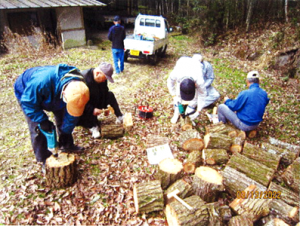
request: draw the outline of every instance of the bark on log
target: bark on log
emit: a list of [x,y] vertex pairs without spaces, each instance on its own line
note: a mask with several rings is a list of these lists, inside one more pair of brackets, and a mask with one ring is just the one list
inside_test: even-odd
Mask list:
[[287,224],[282,220],[278,218],[275,218],[271,220],[264,224],[263,226],[289,226],[289,224]]
[[225,223],[229,221],[232,217],[232,213],[230,207],[226,205],[222,206],[221,205],[219,202],[214,202],[212,203],[207,203],[206,206],[207,206],[210,218],[209,219],[209,223],[208,225],[210,226],[225,225]]
[[101,137],[104,138],[115,138],[122,137],[124,134],[124,130],[123,125],[119,125],[112,124],[108,125],[101,125]]
[[299,209],[298,207],[294,207],[287,204],[282,200],[280,199],[272,199],[269,205],[270,211],[271,214],[277,216],[282,219],[287,223],[290,224],[294,224],[298,222],[299,222]]
[[298,193],[300,192],[300,157],[298,157],[291,165],[287,167],[287,168],[282,175],[282,178],[287,185],[294,191]]
[[213,124],[206,126],[205,125],[206,134],[211,133],[216,133],[223,134],[227,135],[231,137],[236,137],[239,131],[227,124],[222,123],[224,122],[218,122],[220,123]]
[[200,166],[202,161],[201,155],[201,151],[193,151],[188,154],[188,158],[186,160],[183,165],[183,170],[187,173],[194,173],[196,168]]
[[203,149],[202,154],[203,161],[205,164],[212,165],[220,165],[226,163],[228,163],[227,162],[229,158],[227,153],[225,149]]
[[277,169],[280,162],[281,157],[275,154],[267,152],[255,145],[245,142],[242,153],[243,155],[256,161],[259,162],[272,169]]
[[247,137],[251,139],[256,137],[257,135],[257,130],[252,130],[248,132],[246,132],[247,136]]
[[199,195],[203,200],[207,202],[211,202],[215,201],[218,197],[219,193],[223,191],[224,187],[222,183],[223,181],[222,175],[219,172],[212,168],[204,166],[201,166],[196,169],[192,185],[196,195]]
[[241,130],[239,130],[237,136],[238,137],[243,138],[241,139],[245,140],[247,136],[246,137],[246,132],[245,132]]
[[77,177],[76,158],[74,154],[64,153],[62,152],[58,154],[58,157],[50,156],[46,161],[46,175],[45,173],[47,187],[48,186],[52,188],[62,188],[70,186],[76,181]]
[[245,139],[244,139],[241,137],[237,137],[239,136],[235,137],[232,140],[232,144],[230,148],[230,151],[233,153],[241,153],[242,151]]
[[209,133],[204,136],[204,148],[209,149],[221,149],[230,150],[230,147],[232,143],[232,138],[227,135],[223,134],[213,133]]
[[202,140],[198,131],[194,129],[190,130],[188,130],[181,133],[178,139],[181,146],[185,151],[192,151],[197,150],[201,151],[203,149],[204,145],[204,141]]
[[171,185],[170,185],[168,189],[164,191],[164,195],[166,202],[167,200],[166,204],[172,202],[170,201],[174,201],[174,198],[170,200],[170,199],[168,200],[166,196],[173,191],[175,191],[177,189],[179,190],[179,194],[178,192],[177,196],[183,199],[192,195],[194,192],[191,185],[183,179],[179,179],[181,180],[178,180]]
[[269,140],[270,144],[271,144],[284,149],[288,149],[290,151],[295,153],[298,158],[300,151],[300,146],[294,145],[284,142],[281,141],[275,138],[271,137],[269,137]]
[[228,166],[226,166],[224,170],[221,173],[223,177],[223,183],[225,187],[227,192],[231,194],[232,197],[236,198],[236,195],[238,191],[242,191],[246,189],[249,185],[253,184],[257,186],[257,188],[261,191],[266,191],[267,189],[266,187],[260,184],[247,176],[243,173],[240,172],[235,169]]
[[169,144],[169,139],[167,137],[163,137],[151,134],[148,134],[146,138],[146,148],[149,148],[161,145],[168,144]]
[[161,181],[161,187],[164,189],[166,189],[169,185],[174,183],[177,180],[182,178],[183,176],[183,170],[182,172],[183,167],[182,163],[179,160],[175,159],[163,159],[158,165],[158,170],[154,176],[155,178],[156,179]]
[[279,197],[280,195],[281,200],[282,200],[286,203],[292,206],[298,206],[299,208],[300,202],[300,198],[298,193],[294,192],[293,191],[289,189],[276,184],[277,183],[271,182],[269,187],[268,190],[280,194]]
[[287,165],[293,164],[292,163],[296,158],[297,157],[295,153],[290,151],[289,150],[278,147],[265,142],[264,141],[261,145],[261,148],[266,151],[270,153],[276,154],[276,155],[281,157],[281,162]]
[[262,194],[258,188],[254,185],[251,185],[243,191],[243,195],[240,196],[244,196],[245,193],[245,198],[242,198],[238,197],[229,204],[229,205],[237,214],[246,216],[250,218],[253,222],[264,216],[268,215],[270,211],[269,206],[271,199],[263,199],[259,198],[259,195]]
[[229,222],[228,221],[228,226],[253,226],[253,223],[251,219],[250,219],[246,216],[236,216],[232,218],[231,218]]
[[177,226],[197,226],[207,226],[209,221],[209,216],[207,208],[204,201],[198,196],[194,195],[183,200],[194,209],[190,210],[189,210],[177,200],[166,205],[165,213],[167,219],[168,225]]
[[268,168],[268,167],[258,162],[240,154],[236,153],[237,154],[232,155],[228,163],[227,162],[227,166],[231,167],[245,174],[252,179],[265,186],[268,186],[270,182],[273,178],[274,177],[275,169]]
[[123,125],[125,130],[130,131],[133,127],[133,123],[132,114],[130,113],[126,113],[124,114]]
[[184,119],[181,117],[180,116],[180,121],[181,127],[183,131],[189,130],[193,128],[192,124],[192,120],[191,122],[190,117],[185,117]]
[[161,185],[159,180],[155,180],[153,181],[145,182],[137,184],[134,184],[133,189],[134,200],[135,208],[137,213],[148,213],[150,212],[163,210],[164,206],[163,189],[162,191]]

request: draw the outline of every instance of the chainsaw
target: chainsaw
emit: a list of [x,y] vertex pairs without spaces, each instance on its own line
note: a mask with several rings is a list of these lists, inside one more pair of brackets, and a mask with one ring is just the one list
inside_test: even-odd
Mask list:
[[40,132],[46,137],[48,150],[51,151],[54,156],[54,157],[58,157],[58,146],[56,130],[55,125],[51,132],[47,132],[43,130],[42,129],[39,123],[36,129],[36,130],[38,133]]

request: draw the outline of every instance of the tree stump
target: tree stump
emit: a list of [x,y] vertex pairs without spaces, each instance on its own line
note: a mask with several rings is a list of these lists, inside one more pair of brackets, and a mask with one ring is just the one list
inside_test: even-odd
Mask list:
[[124,134],[124,130],[123,125],[110,124],[108,125],[101,125],[101,137],[104,138],[118,138],[123,136]]
[[148,148],[155,147],[160,145],[169,144],[169,139],[167,137],[163,137],[151,134],[148,134],[146,138],[146,148]]
[[176,190],[177,189],[179,190],[179,194],[178,192],[177,196],[183,199],[187,197],[192,195],[193,194],[193,190],[191,185],[183,179],[179,179],[181,180],[178,180],[168,187],[168,189],[164,191],[164,196],[166,201],[167,199],[167,203],[165,204],[172,202],[170,201],[174,201],[174,199],[170,200],[166,198],[167,195],[172,192]]
[[198,196],[194,195],[187,198],[182,201],[184,201],[194,209],[190,210],[188,209],[178,201],[176,200],[166,205],[165,213],[167,219],[168,225],[177,226],[205,226],[208,224],[209,220],[209,215],[204,201]]
[[62,188],[70,186],[76,181],[77,177],[76,158],[74,154],[71,154],[62,152],[58,154],[58,157],[50,156],[46,161],[46,185],[52,188]]
[[247,158],[247,157],[237,153],[233,155],[232,155],[228,163],[227,162],[227,166],[231,167],[245,174],[252,179],[265,186],[268,186],[270,182],[273,178],[274,177],[275,169],[268,168],[268,167],[254,160]]
[[276,155],[277,154],[270,153],[263,150],[257,146],[254,145],[249,143],[245,142],[243,149],[243,155],[256,161],[259,162],[272,169],[277,169],[280,162],[281,157]]
[[155,180],[153,181],[145,182],[137,184],[134,184],[133,188],[133,192],[135,208],[137,213],[147,213],[155,211],[159,211],[163,210],[164,206],[164,202],[163,193],[159,180]]
[[184,120],[181,116],[180,118],[180,121],[181,127],[183,131],[189,130],[193,128],[192,121],[191,122],[190,117],[186,116],[188,117],[185,117]]
[[227,153],[225,149],[203,149],[202,154],[202,158],[204,163],[210,165],[220,165],[226,163],[228,163],[227,162],[229,158]]
[[288,149],[290,151],[295,153],[298,158],[300,151],[300,146],[296,145],[294,145],[284,142],[281,141],[272,137],[269,137],[269,140],[270,144],[271,144],[284,149]]
[[293,164],[291,163],[296,159],[297,155],[293,152],[286,149],[281,148],[270,144],[265,142],[264,141],[261,145],[261,148],[266,151],[270,153],[276,154],[276,155],[281,157],[281,162],[287,165]]
[[253,226],[253,221],[246,216],[242,216],[238,215],[239,216],[232,217],[228,223],[228,226]]
[[201,138],[199,132],[196,130],[193,129],[185,131],[179,136],[179,141],[181,145],[182,148],[186,151],[193,151],[197,150],[200,151],[202,150],[204,146],[204,142]]
[[271,182],[268,189],[270,191],[275,192],[275,196],[277,194],[281,194],[279,195],[281,199],[282,200],[286,203],[292,206],[298,206],[299,208],[300,202],[300,198],[298,193],[294,192],[293,191],[289,189],[279,185],[273,182]]
[[229,204],[229,205],[237,214],[246,216],[250,218],[253,222],[264,216],[268,215],[270,211],[269,206],[271,199],[267,199],[259,198],[260,194],[263,194],[255,185],[251,185],[243,191],[240,191],[241,196],[246,196],[244,197],[238,197]]
[[154,178],[161,181],[161,187],[164,189],[166,189],[169,185],[173,183],[177,180],[182,178],[183,174],[182,172],[183,166],[181,162],[179,160],[175,159],[169,159],[169,158],[162,160],[158,165],[158,171],[155,173]]
[[192,183],[193,189],[194,189],[196,194],[200,196],[203,200],[207,202],[211,202],[215,201],[218,197],[219,193],[223,191],[224,187],[222,183],[223,181],[222,175],[212,168],[204,166],[201,166],[196,169],[194,178],[193,179],[193,185]]
[[200,166],[202,161],[201,155],[201,151],[193,151],[188,154],[188,158],[186,160],[183,164],[183,168],[184,172],[189,173],[189,174],[194,173],[196,168]]
[[270,211],[271,214],[277,216],[282,219],[289,224],[293,225],[298,222],[299,222],[299,207],[294,207],[287,204],[282,200],[280,199],[272,199],[269,205]]
[[227,135],[214,133],[209,133],[204,136],[204,148],[209,149],[221,149],[230,150],[230,149],[232,142],[232,138]]
[[284,172],[282,175],[282,178],[287,185],[288,186],[294,191],[298,193],[300,192],[300,157],[298,157]]
[[230,148],[230,151],[233,153],[241,153],[242,151],[245,139],[244,139],[241,137],[237,137],[239,136],[232,138],[232,144]]

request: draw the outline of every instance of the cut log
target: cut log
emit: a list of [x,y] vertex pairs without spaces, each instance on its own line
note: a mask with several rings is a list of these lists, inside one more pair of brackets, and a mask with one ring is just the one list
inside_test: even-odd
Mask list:
[[[193,190],[191,185],[183,179],[179,179],[181,180],[178,180],[171,185],[170,185],[168,189],[164,191],[164,196],[166,201],[166,196],[172,192],[176,190],[179,190],[178,197],[182,198],[183,199],[192,195],[193,194]],[[167,204],[168,203],[175,200],[167,200]]]
[[268,167],[276,170],[278,167],[281,157],[275,154],[267,152],[259,147],[254,145],[247,142],[245,142],[242,154],[247,157],[252,159],[263,164]]
[[164,206],[164,202],[163,193],[159,180],[155,180],[153,181],[145,182],[137,184],[134,184],[133,188],[133,192],[135,208],[137,213],[147,213],[155,211],[159,211],[163,210]]
[[205,126],[206,134],[211,133],[216,133],[223,134],[227,135],[231,137],[236,137],[239,131],[227,124],[222,123],[224,122],[218,122],[220,123],[212,124]]
[[123,125],[109,124],[111,125],[101,125],[101,137],[104,138],[115,138],[122,137],[124,134],[124,130]]
[[231,167],[245,174],[252,179],[256,181],[264,186],[268,186],[270,182],[273,178],[274,177],[275,169],[268,168],[268,167],[258,162],[240,154],[236,153],[236,154],[232,155],[228,163],[227,162],[227,166]]
[[167,137],[163,137],[151,134],[148,134],[146,138],[146,148],[148,148],[155,147],[160,145],[169,144],[169,139]]
[[218,197],[219,193],[223,191],[224,187],[222,183],[223,179],[221,174],[219,172],[212,168],[204,166],[201,166],[196,169],[192,185],[196,195],[198,195],[206,202],[211,202],[215,201]]
[[162,160],[158,165],[158,170],[154,176],[155,178],[156,179],[161,181],[161,187],[164,189],[166,189],[169,185],[174,183],[177,180],[182,178],[183,176],[183,170],[182,172],[183,167],[182,162],[176,159],[170,159],[169,158]]
[[71,154],[63,152],[59,153],[57,157],[53,155],[48,158],[47,157],[45,168],[46,166],[46,175],[45,173],[47,187],[48,186],[52,188],[62,188],[70,186],[76,181],[77,177],[76,158],[74,154]]
[[225,149],[203,149],[202,154],[202,158],[204,163],[210,165],[220,165],[226,163],[228,163],[227,162],[229,158],[227,153]]
[[270,211],[271,214],[277,216],[285,221],[286,223],[294,225],[295,223],[299,222],[299,209],[298,207],[294,207],[287,204],[282,200],[280,199],[272,199],[269,205]]
[[239,136],[232,138],[232,144],[230,148],[230,151],[233,153],[241,153],[242,151],[245,139],[244,139],[241,137],[237,137]]
[[300,198],[298,193],[294,192],[293,191],[289,189],[279,185],[273,182],[271,182],[269,186],[268,190],[274,192],[275,196],[277,193],[281,200],[282,200],[286,203],[292,206],[298,206],[299,208],[300,202]]
[[241,130],[239,130],[237,134],[237,137],[239,137],[243,139],[244,140],[245,140],[247,136],[246,137],[246,132],[245,132]]
[[188,130],[181,133],[179,137],[179,142],[182,148],[186,151],[193,151],[197,150],[201,151],[203,149],[204,145],[204,141],[202,140],[198,131],[194,129],[190,129],[192,130]]
[[251,139],[256,137],[257,135],[257,130],[252,130],[248,132],[246,132],[247,136],[247,137]]
[[204,136],[204,148],[209,149],[221,149],[230,150],[230,147],[232,143],[232,138],[227,135],[223,134],[213,133],[209,133]]
[[184,201],[194,209],[190,210],[189,210],[177,200],[166,205],[165,213],[167,219],[168,225],[177,226],[207,226],[209,221],[209,216],[207,208],[204,201],[198,196],[194,195],[184,199],[183,201]]
[[195,169],[201,165],[202,160],[201,155],[201,151],[193,151],[188,154],[188,158],[186,160],[183,165],[183,169],[185,172],[190,174],[195,172]]
[[228,226],[253,226],[253,222],[249,217],[245,216],[234,216],[236,217],[232,217],[228,223]]
[[273,218],[275,219],[272,219],[263,225],[264,226],[289,226],[289,224],[287,224],[282,220],[278,218]]
[[184,120],[181,116],[180,118],[180,121],[181,127],[183,131],[189,130],[193,128],[192,121],[191,122],[190,117],[185,117]]
[[227,192],[233,197],[236,198],[236,195],[238,191],[242,191],[246,189],[249,185],[253,184],[257,186],[257,188],[261,191],[266,191],[267,189],[266,187],[262,185],[245,175],[245,174],[238,171],[228,166],[226,166],[224,170],[221,173],[223,177],[223,183],[225,187]]
[[214,202],[212,203],[207,203],[206,206],[207,206],[210,218],[209,219],[209,224],[207,225],[212,226],[225,225],[225,223],[229,221],[232,217],[232,213],[230,207],[226,205],[222,206],[221,205],[219,202]]
[[259,197],[262,193],[255,185],[251,185],[244,190],[245,191],[240,191],[241,197],[238,197],[229,204],[229,205],[237,214],[249,217],[253,222],[264,216],[268,215],[270,211],[269,206],[271,199],[263,199]]
[[291,165],[287,167],[287,168],[282,175],[282,178],[287,185],[288,186],[294,191],[298,193],[300,192],[300,157],[298,157]]
[[264,141],[261,145],[261,148],[266,151],[270,153],[276,154],[276,155],[281,157],[281,162],[284,164],[288,165],[292,164],[292,163],[296,158],[296,154],[293,152],[289,151],[289,150],[278,147],[265,142]]
[[125,113],[124,116],[123,122],[123,126],[126,131],[130,131],[133,127],[133,123],[132,114],[130,113]]
[[280,147],[284,149],[288,149],[290,151],[295,153],[298,158],[300,151],[300,146],[296,145],[294,145],[284,142],[272,137],[269,137],[269,140],[270,144],[274,145],[278,147]]

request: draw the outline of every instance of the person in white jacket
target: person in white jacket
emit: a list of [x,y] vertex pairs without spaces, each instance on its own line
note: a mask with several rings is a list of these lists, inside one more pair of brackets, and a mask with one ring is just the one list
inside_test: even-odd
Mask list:
[[204,84],[204,80],[202,74],[202,67],[198,60],[185,56],[183,56],[178,59],[174,68],[167,79],[167,83],[168,89],[173,98],[174,108],[174,115],[171,120],[172,123],[176,123],[181,113],[179,108],[182,109],[182,105],[187,105],[185,109],[184,116],[189,116],[193,122],[199,115],[205,104],[206,93],[206,89]]

